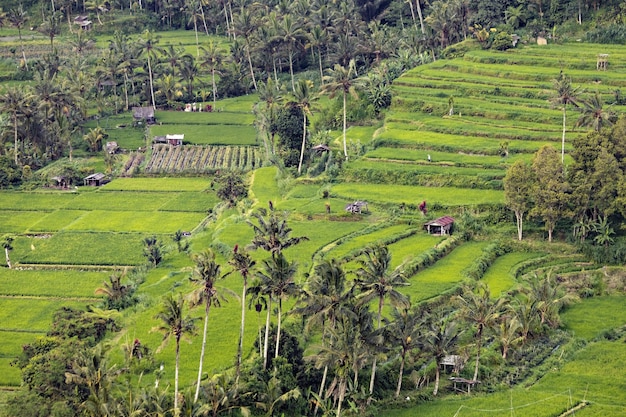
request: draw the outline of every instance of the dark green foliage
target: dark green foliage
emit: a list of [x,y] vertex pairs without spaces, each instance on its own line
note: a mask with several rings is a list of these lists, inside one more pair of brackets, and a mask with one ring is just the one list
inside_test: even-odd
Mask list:
[[607,26],[602,26],[591,30],[585,34],[585,39],[587,42],[603,44],[612,44],[623,45],[626,41],[626,27],[622,24],[614,24]]
[[65,339],[68,338],[78,338],[93,345],[102,339],[105,335],[107,331],[115,331],[119,329],[115,319],[105,316],[100,316],[96,314],[66,307],[62,307],[54,313],[52,325],[48,335]]
[[504,31],[499,31],[495,36],[492,43],[491,47],[497,50],[504,51],[513,47],[511,35]]
[[150,236],[143,239],[144,247],[143,253],[146,258],[151,265],[155,267],[161,263],[163,259],[164,251],[163,246],[156,236]]
[[233,207],[242,199],[247,197],[248,193],[248,188],[241,173],[234,171],[228,171],[216,177],[216,181],[218,185],[216,193],[219,198],[227,202],[229,207]]
[[279,145],[278,153],[286,167],[297,166],[299,161],[300,149],[302,141],[302,127],[303,119],[302,109],[294,105],[289,105],[280,109],[277,116],[274,129],[277,133],[279,137],[278,147]]
[[8,156],[4,155],[0,157],[0,188],[5,188],[19,185],[21,182],[21,172],[18,167],[15,163],[13,159]]

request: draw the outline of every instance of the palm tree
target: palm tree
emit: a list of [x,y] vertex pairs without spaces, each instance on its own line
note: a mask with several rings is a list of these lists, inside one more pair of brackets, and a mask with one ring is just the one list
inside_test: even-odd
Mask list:
[[573,88],[571,81],[571,78],[567,77],[561,69],[559,76],[554,80],[553,84],[556,95],[551,100],[552,105],[558,105],[562,106],[562,154],[561,152],[562,159],[562,163],[564,163],[565,134],[566,130],[566,111],[568,103],[578,108],[578,98],[581,92],[580,87]]
[[235,34],[240,35],[244,38],[246,55],[248,61],[251,78],[255,92],[258,89],[251,57],[251,52],[253,41],[253,35],[256,30],[257,26],[254,15],[252,14],[250,6],[246,8],[242,7],[238,16],[237,20],[233,22]]
[[277,377],[277,370],[275,370],[272,376],[267,382],[263,381],[261,382],[262,388],[258,393],[258,398],[255,402],[255,406],[265,411],[266,412],[265,416],[270,417],[274,416],[274,411],[275,407],[292,399],[296,399],[300,397],[301,393],[297,387],[282,394],[282,386],[281,382]]
[[175,376],[174,413],[176,417],[180,414],[179,405],[178,391],[179,383],[180,340],[187,336],[195,334],[195,319],[186,314],[184,306],[185,300],[180,293],[177,298],[171,293],[163,297],[163,303],[158,313],[155,317],[163,322],[152,331],[158,331],[164,335],[162,343],[159,347],[159,350],[163,348],[173,336],[176,344],[175,365]]
[[25,89],[20,89],[13,87],[8,87],[0,97],[0,112],[4,113],[8,113],[13,124],[14,132],[14,160],[16,165],[19,165],[19,141],[18,130],[19,122],[26,116],[30,114],[29,104],[31,96]]
[[96,152],[101,148],[102,142],[107,136],[105,130],[98,126],[98,127],[89,130],[89,132],[82,137],[89,144],[91,151]]
[[407,306],[393,309],[393,317],[389,333],[392,345],[400,347],[400,367],[395,397],[398,398],[401,390],[406,357],[409,352],[419,346],[420,340],[420,326],[422,323],[422,316],[416,311],[412,310]]
[[296,105],[302,110],[303,116],[303,132],[301,149],[298,170],[298,175],[302,174],[301,173],[302,166],[306,144],[307,132],[307,115],[311,115],[311,108],[314,102],[318,100],[318,96],[311,93],[313,85],[312,81],[308,80],[300,79],[293,91],[293,95]]
[[[359,255],[357,261],[360,265],[356,272],[357,277],[353,283],[360,291],[358,298],[360,305],[366,305],[374,299],[378,299],[377,320],[377,329],[380,330],[382,323],[382,312],[386,298],[388,298],[393,306],[406,306],[410,305],[409,299],[397,290],[398,287],[409,285],[404,276],[403,271],[401,266],[391,270],[391,254],[386,246],[377,245],[365,248]],[[377,359],[374,355],[372,366],[372,372],[369,390],[370,395],[373,393]]]
[[[353,288],[346,288],[346,276],[339,261],[334,259],[330,261],[326,260],[315,266],[313,275],[308,281],[308,287],[303,292],[303,297],[301,301],[304,305],[293,310],[307,319],[307,329],[320,324],[322,328],[322,346],[328,344],[332,345],[335,341],[331,336],[335,330],[338,322],[344,318],[355,316],[352,309],[353,293]],[[325,362],[322,379],[317,398],[322,398],[328,372],[329,364]],[[319,404],[316,404],[315,415]]]
[[295,82],[293,68],[293,61],[299,47],[301,47],[305,34],[299,23],[289,14],[287,14],[281,19],[277,19],[278,26],[275,29],[277,34],[276,39],[282,44],[286,45],[291,79],[292,91],[295,91]]
[[508,315],[504,314],[497,324],[496,328],[498,341],[501,349],[502,358],[506,359],[510,349],[523,341],[524,339],[520,332],[522,328],[522,326],[518,319],[515,315]]
[[222,51],[219,47],[217,43],[212,40],[210,40],[206,47],[201,47],[202,52],[203,52],[200,65],[203,66],[208,67],[211,73],[212,83],[213,109],[216,107],[216,99],[217,89],[215,75],[219,73],[222,66],[222,62],[224,59],[224,55]]
[[48,15],[38,30],[40,32],[48,36],[50,40],[51,46],[51,53],[54,52],[54,47],[53,42],[55,37],[60,34],[61,30],[60,25],[61,16],[60,12],[54,12]]
[[180,68],[180,80],[186,82],[187,96],[189,99],[193,97],[193,90],[194,82],[199,72],[198,65],[190,60],[185,60]]
[[323,78],[324,84],[321,89],[322,94],[327,93],[332,99],[340,90],[343,100],[343,146],[345,159],[348,159],[346,135],[347,125],[347,95],[350,94],[354,99],[358,98],[355,88],[356,68],[355,60],[351,60],[347,68],[335,63],[334,69],[327,69],[327,75]]
[[544,279],[535,274],[529,281],[529,286],[522,288],[522,292],[528,296],[533,302],[536,310],[539,314],[541,326],[547,325],[553,328],[557,328],[560,323],[559,312],[561,308],[571,303],[577,299],[576,295],[565,292],[560,284],[553,277],[550,271]]
[[10,9],[7,16],[7,20],[10,22],[11,26],[17,29],[21,48],[24,68],[28,71],[28,67],[22,38],[21,31],[24,26],[28,20],[27,12],[24,9],[21,2],[17,8]]
[[245,302],[247,293],[248,277],[253,271],[253,269],[256,263],[245,250],[239,250],[238,245],[235,245],[231,258],[229,261],[229,265],[243,277],[243,285],[241,301],[241,320],[237,358],[236,368],[235,387],[238,387],[242,360],[245,322]]
[[602,96],[596,91],[594,95],[590,99],[582,101],[583,106],[580,110],[581,114],[576,123],[576,127],[592,127],[595,131],[599,131],[604,127],[608,127],[612,126],[614,121],[616,118],[616,114],[609,109],[603,108]]
[[475,327],[476,351],[476,355],[475,368],[472,380],[477,381],[480,361],[480,357],[484,333],[495,325],[501,313],[504,298],[496,301],[492,300],[490,294],[489,287],[483,283],[479,283],[477,293],[468,287],[464,287],[463,294],[456,297],[460,309],[459,313],[460,317]]
[[435,384],[433,394],[435,397],[439,391],[440,371],[440,363],[442,359],[457,347],[457,340],[460,334],[458,330],[458,323],[455,321],[450,312],[443,311],[439,311],[428,318],[427,325],[422,338],[421,343],[422,347],[431,355],[435,363]]
[[4,248],[7,267],[11,270],[12,266],[10,258],[10,253],[13,249],[12,243],[14,239],[10,236],[5,236],[3,241],[2,243],[2,247]]
[[154,57],[156,51],[159,50],[156,45],[158,43],[158,39],[147,29],[142,36],[144,37],[139,39],[139,46],[142,53],[145,53],[147,63],[150,89],[152,104],[152,108],[156,110],[156,105],[155,101],[153,80],[152,61]]
[[[274,358],[278,357],[279,351],[282,321],[282,311],[283,301],[289,297],[298,294],[299,288],[294,279],[297,271],[296,263],[287,261],[283,254],[279,253],[277,256],[273,256],[263,262],[263,267],[264,271],[257,271],[256,276],[260,281],[261,290],[270,298],[278,302],[277,313],[277,332]],[[269,328],[266,326],[266,343],[268,339]],[[265,347],[265,357],[267,357],[267,347]]]
[[290,247],[308,239],[307,237],[290,237],[292,229],[287,225],[286,215],[278,213],[270,200],[269,205],[269,212],[263,208],[260,208],[251,214],[257,221],[258,225],[248,219],[247,223],[253,228],[254,234],[250,247],[252,250],[260,248],[270,253],[274,257],[280,255],[284,249]]
[[203,362],[206,346],[209,312],[212,305],[219,307],[221,302],[221,297],[215,285],[218,280],[224,277],[220,275],[221,266],[216,263],[214,254],[209,248],[192,256],[195,266],[189,280],[198,286],[190,295],[190,307],[192,308],[203,304],[205,308],[203,334],[196,390],[194,397],[194,403],[197,402],[201,383],[203,367]]
[[104,282],[102,287],[97,288],[95,291],[96,295],[105,295],[107,300],[106,307],[112,309],[118,308],[121,306],[124,299],[133,290],[132,286],[122,284],[122,279],[125,277],[126,271],[117,271],[109,276],[109,282]]

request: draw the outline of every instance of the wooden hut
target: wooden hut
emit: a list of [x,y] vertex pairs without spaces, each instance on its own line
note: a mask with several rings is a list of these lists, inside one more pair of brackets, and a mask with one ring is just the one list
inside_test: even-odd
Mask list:
[[454,223],[454,219],[449,216],[444,216],[437,219],[428,222],[424,224],[424,229],[426,229],[429,234],[438,235],[448,235],[452,233]]
[[84,178],[84,185],[89,186],[100,186],[106,184],[108,181],[103,173],[94,173]]
[[132,107],[133,115],[135,124],[141,124],[143,121],[147,124],[152,124],[156,123],[155,112],[153,107]]
[[167,134],[166,137],[166,142],[170,145],[175,146],[179,146],[183,144],[184,138],[184,134]]
[[367,202],[363,201],[356,201],[353,203],[346,204],[345,211],[353,213],[357,213],[361,214],[364,210],[366,213],[368,209]]
[[82,15],[80,15],[74,18],[74,24],[78,25],[83,31],[87,31],[91,29],[92,22],[89,20],[88,16]]

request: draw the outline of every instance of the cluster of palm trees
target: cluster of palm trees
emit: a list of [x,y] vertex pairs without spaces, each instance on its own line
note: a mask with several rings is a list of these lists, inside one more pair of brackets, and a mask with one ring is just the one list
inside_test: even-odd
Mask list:
[[[411,363],[413,373],[431,369],[434,374],[434,396],[439,392],[440,364],[446,355],[456,354],[467,360],[470,352],[474,352],[475,360],[471,380],[480,378],[480,358],[485,345],[498,349],[504,361],[513,351],[559,325],[559,310],[574,298],[565,293],[551,276],[530,279],[527,285],[507,296],[493,297],[487,286],[481,283],[464,287],[458,294],[440,303],[415,305],[401,292],[401,288],[409,284],[402,267],[391,268],[391,254],[386,246],[378,245],[366,247],[353,260],[356,269],[348,272],[345,264],[336,260],[325,260],[316,265],[304,285],[296,281],[297,265],[286,258],[284,250],[302,242],[306,237],[292,237],[285,216],[270,203],[269,210],[259,208],[248,222],[255,234],[248,250],[264,250],[269,256],[257,266],[248,251],[235,246],[228,263],[243,279],[241,325],[234,376],[216,375],[203,382],[202,360],[204,356],[210,306],[218,306],[225,293],[217,287],[217,281],[225,276],[210,250],[193,255],[195,265],[191,280],[199,284],[189,300],[191,306],[204,305],[205,311],[202,350],[193,404],[205,408],[207,399],[198,395],[208,392],[220,397],[223,405],[213,408],[215,414],[234,408],[246,408],[255,403],[252,399],[270,395],[250,391],[250,372],[241,375],[246,299],[260,312],[266,309],[265,330],[259,329],[259,349],[258,366],[267,374],[267,390],[273,392],[271,404],[262,401],[265,411],[279,408],[280,403],[300,398],[307,388],[301,386],[281,387],[276,375],[281,364],[281,336],[287,304],[293,306],[287,313],[292,316],[300,316],[306,340],[320,340],[316,346],[309,346],[308,364],[323,371],[317,387],[309,387],[315,415],[321,407],[324,415],[341,415],[347,396],[362,392],[368,400],[381,393],[375,389],[379,364],[384,362],[386,370],[399,368],[395,396],[400,396],[406,364]],[[157,327],[168,338],[173,336],[176,341],[176,361],[178,365],[180,340],[187,334],[195,334],[194,320],[185,311],[186,297],[166,296],[158,317],[164,325]],[[371,365],[368,388],[360,388],[362,369]],[[176,376],[174,409],[179,411],[178,385]],[[275,314],[275,333],[272,329],[271,314]]]

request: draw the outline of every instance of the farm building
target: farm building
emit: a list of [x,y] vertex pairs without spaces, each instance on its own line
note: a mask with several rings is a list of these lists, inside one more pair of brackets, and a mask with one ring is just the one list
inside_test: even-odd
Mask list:
[[89,20],[88,16],[82,15],[80,15],[74,18],[74,24],[78,25],[82,30],[87,31],[91,29],[92,22]]
[[108,154],[114,154],[118,152],[119,151],[119,147],[116,141],[109,141],[108,143],[107,141],[105,148]]
[[438,235],[447,235],[452,233],[454,223],[454,219],[449,216],[444,216],[437,219],[428,222],[424,224],[424,228],[428,231],[429,234]]
[[155,136],[153,139],[152,143],[155,144],[168,144],[174,146],[179,146],[183,144],[184,138],[184,134],[167,134],[169,135],[161,136]]
[[89,186],[100,186],[106,184],[108,181],[103,173],[94,173],[84,178],[84,185]]
[[136,124],[141,124],[143,121],[147,124],[152,124],[156,123],[155,112],[153,107],[133,107],[132,112],[133,110],[133,117]]

